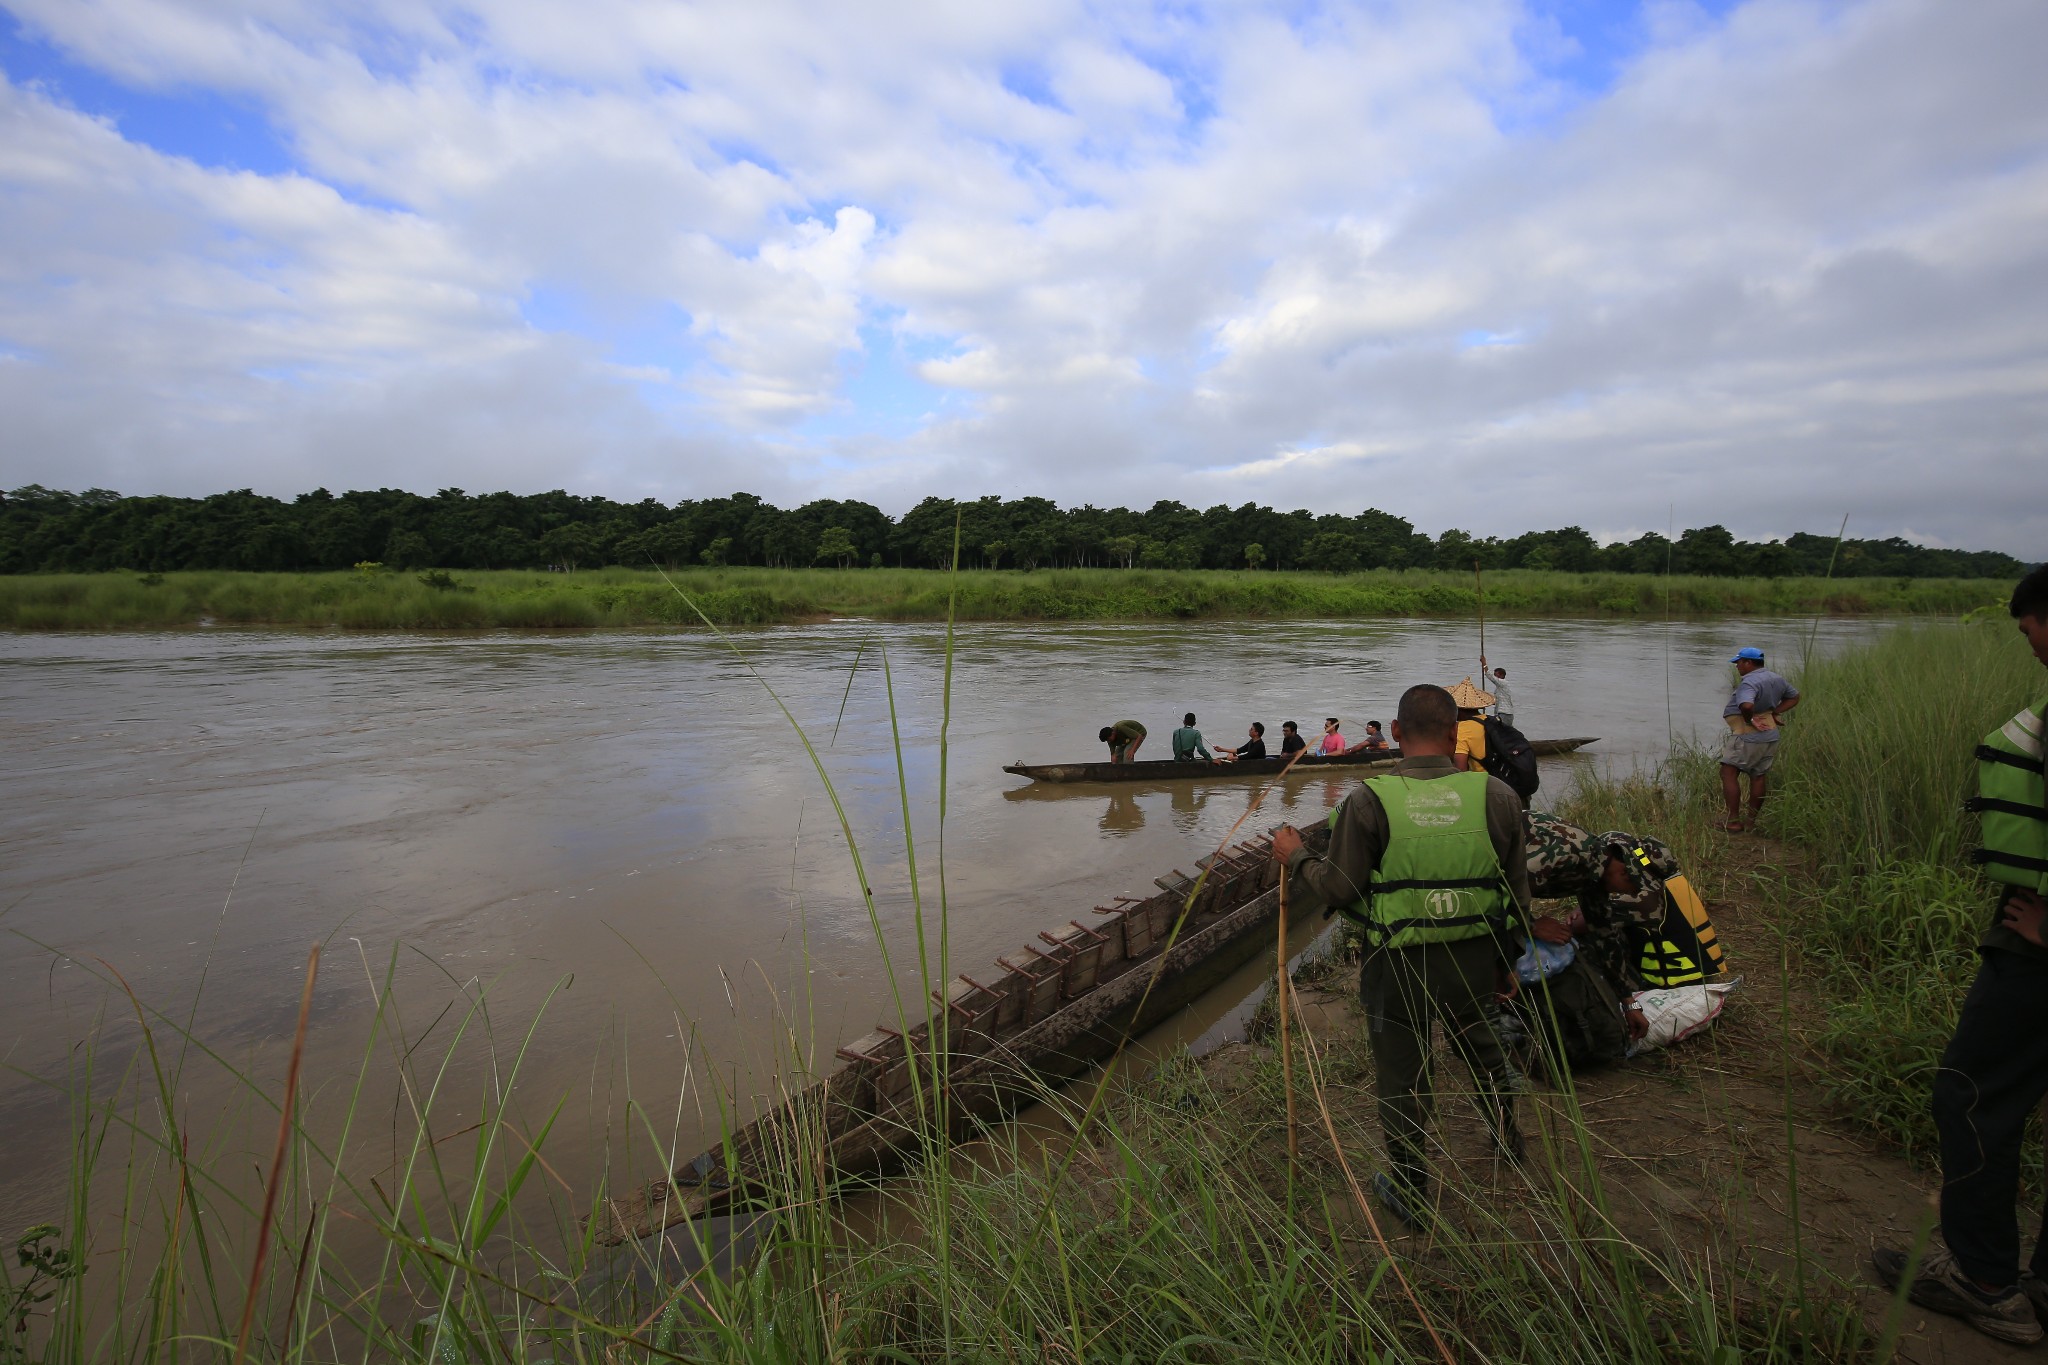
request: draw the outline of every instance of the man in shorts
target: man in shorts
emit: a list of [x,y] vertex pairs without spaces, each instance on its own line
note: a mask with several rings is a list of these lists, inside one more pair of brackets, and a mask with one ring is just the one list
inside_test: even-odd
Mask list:
[[[1734,833],[1754,825],[1766,796],[1767,774],[1773,764],[1780,735],[1778,719],[1798,705],[1801,694],[1786,679],[1765,667],[1763,650],[1745,646],[1731,659],[1739,678],[1722,715],[1730,732],[1723,741],[1720,770],[1727,817],[1720,827]],[[1741,785],[1744,774],[1748,776],[1749,795],[1747,824],[1743,818]]]

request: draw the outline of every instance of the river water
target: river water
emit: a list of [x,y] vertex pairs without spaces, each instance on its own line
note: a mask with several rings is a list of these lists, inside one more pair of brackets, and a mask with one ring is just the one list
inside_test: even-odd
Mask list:
[[[478,989],[487,988],[489,1028],[474,1020],[436,1131],[473,1112],[489,1065],[503,1070],[538,1015],[518,1089],[529,1117],[572,1095],[547,1155],[570,1182],[594,1172],[623,1127],[628,1090],[692,1153],[703,1120],[677,1093],[707,1066],[743,1093],[756,1089],[791,1036],[823,1058],[891,1012],[888,977],[833,804],[777,698],[809,734],[854,833],[893,963],[914,973],[917,917],[904,833],[907,806],[931,954],[943,901],[954,969],[975,973],[995,956],[1215,848],[1259,784],[1225,780],[1128,787],[1035,788],[1000,772],[1002,763],[1100,758],[1096,729],[1126,716],[1148,724],[1151,758],[1190,708],[1214,744],[1293,718],[1312,739],[1329,713],[1355,738],[1413,681],[1453,682],[1478,668],[1471,622],[973,625],[955,637],[941,880],[940,773],[946,654],[944,627],[843,622],[745,632],[731,647],[698,633],[442,636],[246,631],[0,636],[0,1050],[0,1232],[60,1215],[70,1081],[91,1035],[100,1093],[138,1058],[133,1006],[111,983],[113,968],[152,1011],[161,1049],[187,1054],[178,1097],[197,1133],[250,1107],[226,1067],[272,1084],[282,1075],[310,945],[325,944],[306,1056],[309,1122],[339,1123],[385,973],[415,1061],[446,1049]],[[1867,635],[1873,623],[1513,621],[1488,626],[1489,657],[1510,670],[1520,727],[1533,738],[1599,735],[1586,755],[1545,761],[1545,802],[1588,763],[1625,768],[1659,758],[1671,734],[1717,734],[1735,646],[1760,643],[1777,661]],[[1294,778],[1247,828],[1318,818],[1345,784]],[[369,1169],[389,1160],[395,1091],[371,1085],[377,1132],[355,1139]],[[222,1060],[179,1044],[182,1029]]]

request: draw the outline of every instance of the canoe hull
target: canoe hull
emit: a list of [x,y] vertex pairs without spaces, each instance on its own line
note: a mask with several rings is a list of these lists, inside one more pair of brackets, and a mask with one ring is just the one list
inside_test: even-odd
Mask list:
[[[1129,763],[1090,762],[1038,765],[1019,763],[1004,766],[1004,772],[1037,781],[1062,784],[1077,783],[1148,782],[1189,779],[1222,780],[1276,775],[1287,768],[1287,759],[1270,757],[1266,759],[1219,763],[1201,761],[1145,760]],[[1334,774],[1352,776],[1388,770],[1401,758],[1400,749],[1380,753],[1302,758],[1293,765],[1294,775]],[[1568,753],[1597,741],[1597,736],[1531,741],[1531,749],[1540,756]]]
[[[986,985],[963,978],[946,991],[948,1056],[935,1055],[928,1022],[903,1033],[884,1028],[840,1051],[848,1064],[662,1180],[607,1200],[596,1236],[610,1245],[645,1236],[675,1223],[728,1209],[736,1202],[789,1182],[790,1153],[804,1153],[803,1166],[817,1168],[824,1183],[892,1172],[920,1152],[936,1124],[921,1118],[920,1093],[937,1073],[945,1076],[948,1127],[958,1136],[1001,1118],[1116,1051],[1119,1046],[1173,1014],[1265,948],[1278,908],[1277,872],[1266,838],[1240,845],[1214,861],[1201,879],[1161,878],[1159,894],[1098,909],[1094,925],[1041,936],[1050,952],[1030,948],[998,960],[998,975]],[[1316,845],[1328,836],[1318,828],[1308,835]]]

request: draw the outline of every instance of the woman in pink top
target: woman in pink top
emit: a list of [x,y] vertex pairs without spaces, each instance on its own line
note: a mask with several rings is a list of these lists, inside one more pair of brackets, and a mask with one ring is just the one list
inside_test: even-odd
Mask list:
[[1324,722],[1324,736],[1317,751],[1318,755],[1341,755],[1347,747],[1345,739],[1339,730],[1339,718],[1331,717]]

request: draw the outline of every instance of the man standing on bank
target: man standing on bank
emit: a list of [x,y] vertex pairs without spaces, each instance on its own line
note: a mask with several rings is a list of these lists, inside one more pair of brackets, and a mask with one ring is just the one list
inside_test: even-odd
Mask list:
[[[2022,1138],[2029,1116],[2048,1094],[2048,868],[2048,787],[2044,787],[2043,760],[2048,701],[2019,712],[1977,747],[1980,795],[1969,804],[1983,813],[1983,847],[1973,857],[2000,889],[1991,923],[1978,941],[1980,965],[1932,1084],[1932,1109],[1941,1144],[1940,1243],[1926,1251],[1908,1294],[1920,1306],[1961,1317],[1983,1333],[2013,1344],[2041,1341],[2048,1310],[2048,1224],[2044,1224],[2025,1270],[2019,1264],[2020,1236],[2016,1211]],[[2048,565],[2018,583],[2008,607],[2037,660],[2048,667]],[[1907,1252],[1883,1247],[1873,1253],[1874,1268],[1894,1288],[1907,1270]]]
[[1469,1068],[1498,1151],[1514,1160],[1521,1155],[1514,1100],[1520,1084],[1494,1029],[1494,1000],[1515,990],[1510,964],[1522,953],[1530,898],[1522,804],[1510,787],[1481,771],[1463,772],[1453,761],[1457,706],[1446,689],[1424,683],[1401,696],[1392,736],[1405,755],[1393,771],[1364,781],[1332,812],[1329,850],[1321,858],[1308,853],[1297,831],[1284,827],[1274,835],[1274,849],[1300,894],[1363,925],[1367,944],[1360,984],[1377,1076],[1378,1108],[1390,1169],[1375,1177],[1374,1188],[1386,1206],[1413,1229],[1427,1226],[1430,1205],[1424,1138],[1431,1105],[1432,1024],[1440,1022],[1453,1048]]
[[[1767,775],[1774,762],[1779,735],[1778,718],[1795,708],[1801,699],[1798,691],[1787,680],[1765,667],[1763,650],[1745,646],[1731,660],[1738,673],[1738,681],[1722,714],[1730,732],[1723,742],[1720,770],[1727,816],[1720,828],[1735,833],[1755,825],[1766,794]],[[1749,776],[1748,824],[1743,823],[1741,801],[1741,777]]]

